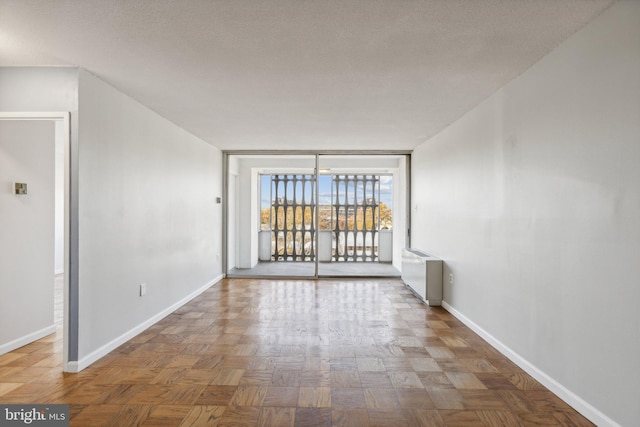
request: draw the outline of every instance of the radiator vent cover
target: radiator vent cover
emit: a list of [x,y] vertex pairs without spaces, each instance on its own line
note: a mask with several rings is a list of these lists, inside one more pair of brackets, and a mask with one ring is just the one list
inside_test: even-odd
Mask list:
[[431,306],[440,306],[442,302],[443,288],[442,283],[443,265],[443,261],[422,251],[415,249],[403,249],[402,254],[402,269],[401,276],[404,283],[419,297]]

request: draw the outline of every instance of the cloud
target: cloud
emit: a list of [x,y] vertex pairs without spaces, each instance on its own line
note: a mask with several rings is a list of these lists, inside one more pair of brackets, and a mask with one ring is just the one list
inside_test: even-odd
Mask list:
[[393,176],[391,175],[382,175],[380,178],[381,185],[382,184],[389,184],[393,182]]

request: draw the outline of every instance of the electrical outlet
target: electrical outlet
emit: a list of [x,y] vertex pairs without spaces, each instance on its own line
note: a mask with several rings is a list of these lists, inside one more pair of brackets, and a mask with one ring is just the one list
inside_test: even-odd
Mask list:
[[146,285],[145,283],[141,283],[139,289],[139,294],[140,296],[144,296],[146,293]]
[[449,273],[449,283],[452,284],[454,283],[454,277],[453,273]]

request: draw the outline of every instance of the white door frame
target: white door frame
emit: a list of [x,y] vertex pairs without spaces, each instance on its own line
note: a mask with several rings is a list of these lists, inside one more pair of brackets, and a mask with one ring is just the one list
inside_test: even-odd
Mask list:
[[[64,256],[63,287],[64,291],[63,328],[63,370],[69,373],[69,322],[70,316],[69,293],[69,279],[71,271],[70,254],[69,246],[70,242],[70,219],[71,215],[70,206],[70,160],[71,146],[70,123],[70,112],[0,112],[0,120],[30,120],[61,121],[63,125],[64,175],[64,228],[63,232],[64,246]],[[73,308],[77,311],[77,306]]]
[[[401,260],[398,255],[403,247],[410,247],[411,201],[411,179],[410,161],[411,151],[404,150],[268,150],[223,150],[223,202],[224,206],[222,230],[223,240],[223,271],[226,278],[229,273],[229,241],[230,235],[228,228],[230,224],[229,215],[229,188],[231,168],[230,162],[231,156],[283,156],[294,155],[315,157],[314,173],[316,177],[315,197],[317,201],[319,194],[319,181],[317,177],[320,172],[320,157],[326,155],[342,156],[357,155],[382,155],[403,156],[403,165],[394,176],[394,187],[397,181],[401,181],[404,187],[404,196],[398,198],[397,202],[404,210],[403,219],[398,226],[394,223],[393,229],[403,230],[401,236],[394,234],[394,253],[394,259]],[[316,256],[314,276],[262,276],[270,279],[286,279],[299,278],[304,279],[321,277],[318,273],[318,259]],[[318,210],[316,210],[316,223],[318,223]],[[317,238],[315,252],[318,253]],[[258,203],[258,195],[256,195],[256,203]],[[250,276],[254,278],[261,276]],[[394,207],[396,202],[394,197]]]

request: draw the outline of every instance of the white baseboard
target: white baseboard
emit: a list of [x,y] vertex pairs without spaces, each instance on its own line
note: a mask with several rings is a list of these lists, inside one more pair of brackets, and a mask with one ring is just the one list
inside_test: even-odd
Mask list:
[[518,366],[592,422],[601,427],[621,427],[621,426],[584,400],[528,361],[482,328],[443,300],[442,307],[471,329]]
[[81,371],[86,368],[99,359],[103,357],[121,345],[134,337],[163,318],[170,314],[224,278],[222,274],[215,278],[198,289],[157,314],[91,353],[78,361],[69,361],[63,369],[67,372],[71,372],[76,373]]
[[31,343],[44,337],[51,334],[56,332],[56,325],[54,324],[47,327],[16,339],[4,344],[0,344],[0,355],[7,353],[14,350]]

